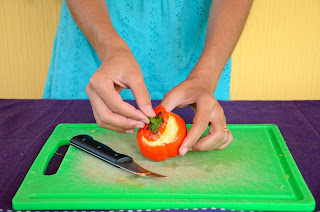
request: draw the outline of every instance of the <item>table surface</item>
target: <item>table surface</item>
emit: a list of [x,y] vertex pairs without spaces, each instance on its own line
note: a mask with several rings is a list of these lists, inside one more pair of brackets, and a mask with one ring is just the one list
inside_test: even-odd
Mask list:
[[[0,171],[0,211],[12,210],[12,206],[11,201],[36,157],[56,126],[61,123],[95,123],[90,104],[88,100],[20,100],[0,99]],[[219,101],[226,114],[228,124],[277,124],[300,171],[313,195],[316,200],[316,211],[320,211],[320,118],[320,101]],[[180,109],[175,109],[174,112],[180,115],[187,123],[191,123],[194,115],[191,107]],[[201,211],[223,211],[218,209],[201,209]],[[153,100],[153,106],[159,105],[160,101]],[[127,101],[133,105],[136,106],[135,101]]]

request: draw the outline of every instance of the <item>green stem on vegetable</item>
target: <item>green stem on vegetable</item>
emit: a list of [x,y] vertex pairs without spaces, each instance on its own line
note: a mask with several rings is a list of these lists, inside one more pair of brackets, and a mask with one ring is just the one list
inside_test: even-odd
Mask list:
[[150,123],[148,127],[147,126],[147,130],[150,130],[154,133],[152,134],[156,134],[158,131],[159,127],[163,124],[163,120],[161,116],[161,111],[157,116],[153,118],[151,117],[149,117]]

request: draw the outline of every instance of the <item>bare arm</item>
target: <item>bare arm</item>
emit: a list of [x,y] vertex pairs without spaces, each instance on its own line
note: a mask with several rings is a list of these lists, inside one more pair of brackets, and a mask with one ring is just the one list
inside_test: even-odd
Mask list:
[[213,0],[208,21],[207,34],[204,48],[202,53],[196,66],[191,73],[189,77],[199,77],[203,80],[207,79],[211,81],[207,83],[214,93],[221,74],[235,47],[239,39],[249,14],[253,0]]
[[66,0],[67,4],[70,11],[75,21],[79,27],[91,44],[96,51],[101,61],[102,61],[110,55],[113,50],[119,48],[128,48],[125,42],[118,34],[114,28],[109,14],[107,5],[105,0],[96,0],[92,1],[84,0]]

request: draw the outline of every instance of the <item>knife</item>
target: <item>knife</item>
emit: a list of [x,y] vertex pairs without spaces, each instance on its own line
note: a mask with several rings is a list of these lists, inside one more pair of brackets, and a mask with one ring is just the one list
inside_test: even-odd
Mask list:
[[123,154],[115,152],[115,151],[106,145],[95,140],[90,136],[88,135],[77,135],[70,140],[70,144],[75,147],[80,149],[86,152],[119,168],[121,168],[125,170],[140,176],[155,177],[166,177],[168,176],[161,175],[150,171],[143,168],[134,162],[132,158],[130,156]]

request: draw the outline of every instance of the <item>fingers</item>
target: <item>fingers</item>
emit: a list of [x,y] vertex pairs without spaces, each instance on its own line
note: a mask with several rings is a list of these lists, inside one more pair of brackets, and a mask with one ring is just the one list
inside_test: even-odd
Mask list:
[[219,150],[222,150],[229,146],[229,144],[233,141],[233,137],[230,131],[227,131],[228,137],[228,141],[224,144],[217,148],[215,149]]
[[[161,103],[161,105],[165,107],[167,111],[171,111],[176,107],[190,105],[196,113],[192,125],[179,150],[180,155],[184,155],[191,149],[201,151],[217,149],[224,149],[232,142],[233,138],[231,132],[227,130],[224,112],[222,108],[212,94],[201,85],[201,82],[199,86],[199,80],[188,79],[183,82],[167,93]],[[207,128],[210,122],[209,134],[203,138],[199,139]]]
[[220,105],[216,105],[214,109],[210,118],[210,123],[211,123],[209,131],[209,134],[204,137],[197,142],[192,148],[193,150],[200,151],[208,151],[216,149],[221,150],[225,148],[232,142],[233,138],[233,137],[230,131],[227,127],[226,124],[226,120],[222,109]]
[[160,104],[161,105],[165,107],[168,112],[171,112],[175,107],[180,106],[180,104],[183,98],[183,96],[178,94],[174,95],[174,94],[169,92],[169,93],[166,94]]
[[197,112],[194,118],[192,127],[190,129],[179,150],[180,155],[185,155],[189,150],[198,140],[203,133],[204,133],[207,128],[209,122],[213,107],[213,102],[211,101],[206,97],[207,98],[202,98],[197,101],[196,104]]
[[151,117],[155,117],[156,115],[152,107],[151,103],[151,99],[149,93],[145,84],[143,80],[135,80],[137,81],[132,81],[130,85],[129,83],[130,90],[131,89],[136,101],[139,108],[146,116]]
[[224,149],[232,142],[233,138],[230,132],[223,130],[216,130],[212,129],[215,127],[211,126],[209,130],[209,134],[204,137],[197,142],[192,148],[192,150],[199,151],[208,151],[216,149],[218,150],[222,150]]
[[[112,125],[107,124],[103,124],[103,128],[109,129],[115,131],[119,133],[126,133],[133,134],[135,131],[135,129],[125,129],[116,127]],[[96,122],[101,124],[97,124],[101,127],[102,127],[101,123],[102,122],[98,120],[100,120],[99,117],[96,112],[94,108],[93,111],[93,113],[96,121],[98,121]]]
[[89,86],[87,86],[89,90],[94,90],[94,91],[103,101],[113,113],[118,114],[125,117],[146,123],[149,123],[149,120],[147,116],[143,114],[140,110],[138,110],[133,106],[123,101],[119,93],[115,90],[114,86],[114,82],[110,79],[106,78],[104,82],[102,83],[98,83],[91,79],[89,83]]
[[122,133],[131,133],[134,129],[135,128],[142,128],[144,127],[144,123],[130,118],[128,118],[112,112],[101,98],[89,87],[87,87],[86,90],[87,93],[92,106],[93,112],[98,125],[103,128],[105,128],[113,130]]

